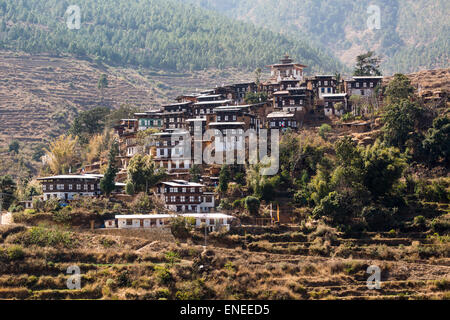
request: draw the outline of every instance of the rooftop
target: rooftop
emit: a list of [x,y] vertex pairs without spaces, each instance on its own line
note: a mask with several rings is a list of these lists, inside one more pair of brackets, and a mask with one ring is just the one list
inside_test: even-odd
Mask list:
[[219,104],[229,103],[233,101],[229,100],[216,100],[214,101],[203,101],[195,103],[194,106],[202,105]]
[[326,98],[339,97],[343,97],[347,96],[347,93],[337,93],[333,94],[323,94],[322,97]]
[[267,118],[289,118],[294,117],[294,114],[286,112],[273,112],[269,114],[268,113]]
[[115,219],[163,219],[172,218],[177,216],[186,217],[198,218],[219,219],[234,219],[234,217],[233,216],[220,213],[188,213],[186,214],[146,214],[124,215],[117,215],[116,214]]
[[356,80],[361,79],[382,79],[385,77],[381,76],[353,76],[352,78]]
[[78,175],[72,174],[74,175],[68,174],[70,175],[58,175],[45,177],[37,178],[37,180],[52,180],[71,179],[95,179],[93,180],[99,179],[103,177],[103,175],[95,174],[86,174]]
[[174,180],[170,181],[162,182],[162,184],[163,184],[174,187],[204,187],[204,185],[199,183],[191,182],[184,180]]
[[213,126],[219,126],[236,125],[245,125],[245,122],[212,122],[208,125]]

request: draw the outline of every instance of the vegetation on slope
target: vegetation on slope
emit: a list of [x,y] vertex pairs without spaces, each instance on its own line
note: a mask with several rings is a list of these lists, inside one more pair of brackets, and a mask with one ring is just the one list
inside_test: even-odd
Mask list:
[[0,47],[32,53],[42,52],[61,53],[70,53],[81,57],[89,55],[116,65],[130,65],[173,70],[194,70],[212,68],[223,68],[233,66],[243,68],[253,68],[277,61],[281,55],[287,52],[316,71],[334,71],[340,69],[340,65],[328,55],[310,47],[307,43],[241,22],[236,22],[212,12],[181,3],[174,0],[102,1],[88,0],[80,1],[81,17],[81,29],[70,31],[66,25],[66,10],[71,3],[67,1],[11,0],[0,0]]
[[[242,20],[252,21],[258,25],[287,34],[292,34],[296,37],[310,39],[319,45],[331,50],[345,62],[351,63],[355,54],[369,50],[375,50],[385,56],[383,66],[384,72],[412,72],[424,69],[448,67],[449,63],[449,37],[450,25],[447,18],[450,11],[450,5],[448,1],[442,0],[438,1],[414,0],[364,0],[360,1],[346,0],[307,0],[303,1],[287,0],[274,1],[264,0],[250,0],[246,1],[234,0],[187,0],[208,9],[214,10]],[[370,15],[367,11],[370,5],[378,5],[380,9],[381,24],[380,29],[368,30],[367,20]]]

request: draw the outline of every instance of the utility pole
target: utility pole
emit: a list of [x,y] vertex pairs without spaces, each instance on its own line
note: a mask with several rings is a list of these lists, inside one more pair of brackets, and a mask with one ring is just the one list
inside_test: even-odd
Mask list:
[[2,214],[3,216],[2,212],[3,198],[3,193],[0,192],[0,225],[2,225]]
[[207,243],[207,223],[206,212],[205,215],[205,222],[204,237],[204,245],[206,251]]

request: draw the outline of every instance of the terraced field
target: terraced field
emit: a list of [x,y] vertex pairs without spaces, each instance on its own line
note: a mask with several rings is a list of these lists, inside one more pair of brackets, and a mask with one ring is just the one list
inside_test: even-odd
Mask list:
[[[31,55],[0,51],[0,158],[5,165],[0,167],[0,174],[21,172],[14,164],[21,161],[8,154],[7,146],[13,140],[18,140],[21,144],[22,161],[30,162],[29,166],[37,167],[38,163],[29,159],[33,156],[31,150],[40,143],[46,143],[53,138],[67,131],[75,115],[80,111],[87,110],[97,106],[116,108],[125,103],[145,110],[170,102],[178,95],[225,83],[252,78],[254,76],[234,70],[221,71],[211,70],[189,74],[179,74],[141,69],[137,70],[112,67],[86,60],[80,60],[70,57],[59,57],[44,55]],[[99,78],[104,72],[107,76],[109,84],[103,96],[96,86]]]
[[[313,232],[301,240],[296,227],[291,231],[262,228],[252,238],[243,236],[231,235],[235,243],[228,243],[215,234],[209,236],[207,249],[194,243],[155,241],[127,236],[98,235],[87,231],[79,233],[65,233],[69,242],[50,245],[41,243],[29,244],[28,234],[32,229],[19,226],[2,226],[0,232],[0,298],[7,299],[273,299],[450,299],[450,252],[449,243],[428,237],[423,233],[392,236],[388,233],[370,234],[361,239],[330,238],[330,234]],[[367,267],[377,265],[381,271],[381,289],[367,289]],[[81,288],[71,290],[67,289],[67,281],[71,275],[67,273],[68,266],[77,265],[81,271]],[[329,249],[324,251],[317,249],[319,243]],[[200,232],[195,242],[203,243]]]

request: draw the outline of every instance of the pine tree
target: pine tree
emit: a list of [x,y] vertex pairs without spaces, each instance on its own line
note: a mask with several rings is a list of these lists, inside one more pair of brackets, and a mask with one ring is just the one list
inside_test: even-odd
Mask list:
[[114,140],[111,146],[109,153],[108,162],[108,166],[103,178],[101,179],[100,183],[100,187],[103,192],[107,195],[109,196],[111,193],[115,188],[115,178],[118,172],[118,169],[116,165],[116,158],[119,152],[118,148],[118,144],[116,140]]

